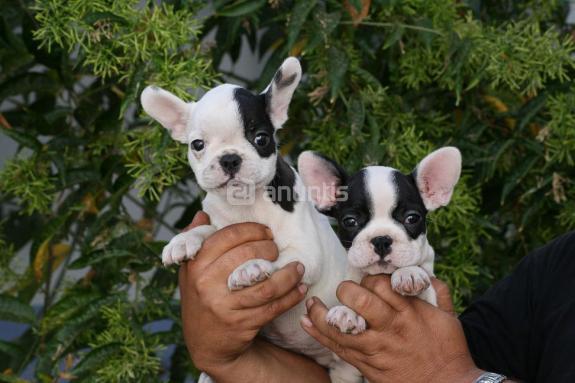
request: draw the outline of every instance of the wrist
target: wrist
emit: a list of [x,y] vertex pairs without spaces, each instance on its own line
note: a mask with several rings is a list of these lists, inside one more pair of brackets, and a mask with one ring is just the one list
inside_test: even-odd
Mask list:
[[441,368],[437,369],[435,374],[428,380],[431,383],[455,382],[462,383],[474,383],[476,379],[480,377],[485,371],[482,370],[475,366],[471,359],[467,354],[453,359]]

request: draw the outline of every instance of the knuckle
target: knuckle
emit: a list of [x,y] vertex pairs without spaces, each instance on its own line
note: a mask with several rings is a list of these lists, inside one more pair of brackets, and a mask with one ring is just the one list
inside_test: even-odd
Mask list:
[[259,297],[266,301],[271,299],[275,297],[276,291],[277,290],[275,286],[268,281],[265,282],[260,284],[257,288],[257,293]]
[[372,300],[370,295],[365,294],[361,294],[356,297],[357,307],[362,311],[368,309],[372,304]]

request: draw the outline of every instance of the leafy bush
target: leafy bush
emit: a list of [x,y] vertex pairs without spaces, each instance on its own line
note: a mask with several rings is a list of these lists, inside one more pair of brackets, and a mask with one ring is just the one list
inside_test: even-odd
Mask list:
[[[567,4],[558,0],[507,1],[504,8],[498,1],[400,0],[269,0],[214,1],[212,7],[202,13],[203,2],[187,1],[140,2],[132,1],[42,0],[3,4],[0,33],[0,91],[2,132],[18,143],[19,150],[0,173],[2,228],[0,239],[0,319],[29,324],[24,334],[10,341],[0,341],[0,380],[14,381],[34,359],[34,377],[44,382],[59,379],[110,381],[184,380],[187,374],[196,374],[183,345],[177,300],[173,299],[177,281],[175,270],[160,267],[158,228],[176,233],[200,206],[182,148],[171,141],[163,129],[148,126],[136,101],[145,84],[154,83],[189,99],[222,80],[216,74],[224,57],[237,62],[242,44],[247,44],[265,65],[259,80],[244,85],[261,91],[286,55],[300,56],[306,74],[290,108],[290,119],[281,133],[282,151],[293,158],[304,148],[316,149],[340,161],[351,171],[368,164],[387,164],[408,172],[428,151],[443,145],[457,145],[464,154],[464,174],[450,206],[430,215],[430,237],[438,255],[437,274],[451,284],[459,309],[530,250],[575,226],[574,162],[575,158],[575,109],[573,43],[564,21]],[[167,372],[159,357],[167,345],[175,345]],[[152,333],[150,323],[169,318],[166,330]],[[201,45],[201,40],[215,29],[215,44]],[[169,212],[183,210],[180,220],[167,222]],[[140,216],[130,215],[129,205],[138,205]],[[34,300],[42,304],[36,311],[29,305]]]

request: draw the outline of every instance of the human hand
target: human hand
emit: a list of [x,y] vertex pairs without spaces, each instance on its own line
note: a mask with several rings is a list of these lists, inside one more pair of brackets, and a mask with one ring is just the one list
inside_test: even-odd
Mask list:
[[308,333],[343,359],[358,368],[370,382],[398,381],[419,382],[471,382],[482,373],[472,361],[459,320],[453,314],[453,306],[446,285],[436,280],[432,282],[437,292],[439,309],[417,298],[400,296],[392,290],[389,276],[385,275],[365,277],[360,285],[350,281],[342,282],[337,291],[338,299],[364,318],[368,324],[368,328],[364,333],[357,335],[342,334],[338,329],[328,324],[325,319],[328,308],[316,297],[307,300],[308,316],[302,317],[302,326]]
[[[258,258],[274,261],[278,256],[278,250],[272,239],[272,232],[264,226],[253,223],[243,223],[226,227],[216,232],[204,242],[195,259],[181,265],[179,271],[179,283],[181,298],[181,311],[184,336],[188,350],[196,366],[216,379],[241,359],[252,357],[250,347],[260,328],[301,301],[308,288],[300,282],[304,272],[303,265],[296,262],[289,264],[277,271],[268,279],[254,286],[237,291],[230,291],[227,286],[227,278],[235,268],[250,259]],[[209,224],[209,217],[200,211],[186,230],[202,225]]]

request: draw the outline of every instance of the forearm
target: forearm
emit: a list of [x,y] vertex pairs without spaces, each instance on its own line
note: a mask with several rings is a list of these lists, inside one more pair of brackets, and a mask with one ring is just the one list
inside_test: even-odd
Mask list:
[[266,340],[256,339],[251,347],[242,356],[225,366],[218,366],[207,373],[218,383],[226,383],[230,382],[239,383],[245,382],[247,383],[270,382],[287,383],[300,382],[304,383],[308,382],[313,383],[329,383],[330,381],[327,371],[321,366],[312,360],[300,355],[280,348],[265,341]]

